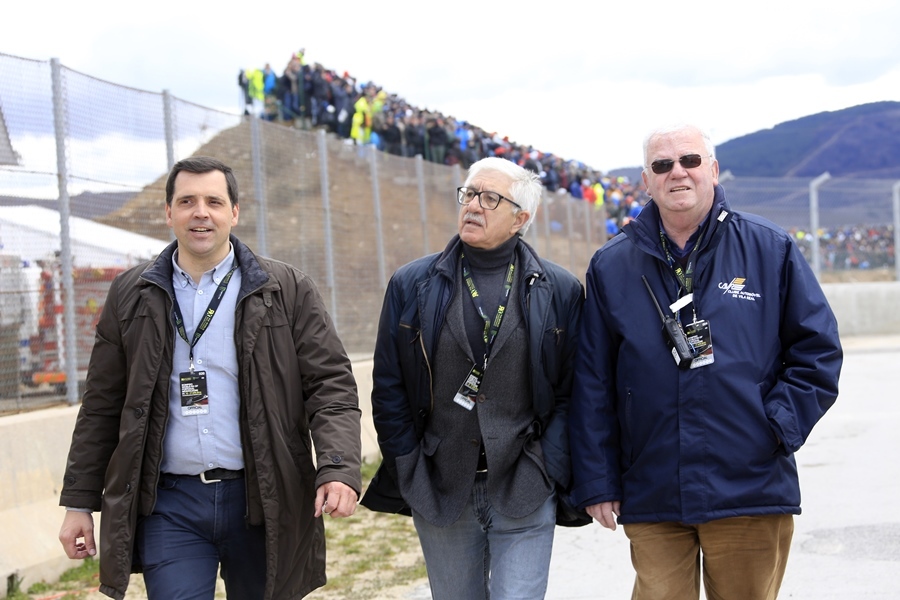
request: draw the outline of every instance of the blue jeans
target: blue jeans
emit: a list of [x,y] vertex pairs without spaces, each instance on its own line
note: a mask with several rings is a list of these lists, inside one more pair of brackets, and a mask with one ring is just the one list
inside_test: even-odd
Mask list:
[[215,593],[219,564],[229,600],[244,600],[263,599],[266,575],[264,530],[262,526],[248,527],[245,522],[246,502],[244,478],[205,484],[197,477],[161,475],[157,491],[157,502],[152,514],[138,519],[135,550],[143,567],[148,596],[152,600],[213,600]]
[[553,493],[537,510],[523,518],[510,518],[498,513],[492,508],[487,495],[486,476],[478,473],[471,497],[458,521],[447,527],[438,527],[431,524],[413,510],[413,517],[425,559],[433,600],[453,599],[542,600],[546,592],[555,526],[556,497]]

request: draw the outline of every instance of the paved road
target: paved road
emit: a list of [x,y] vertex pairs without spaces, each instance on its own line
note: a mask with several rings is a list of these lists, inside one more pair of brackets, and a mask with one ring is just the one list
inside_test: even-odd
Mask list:
[[[824,417],[797,456],[801,482],[803,515],[796,517],[792,549],[780,598],[798,600],[894,600],[900,598],[900,511],[896,510],[900,497],[900,337],[845,339],[845,359],[838,402]],[[620,526],[614,533],[595,524],[578,529],[557,528],[548,593],[548,600],[629,599],[633,578],[628,542]],[[428,586],[418,586],[408,594],[408,600],[429,599]]]

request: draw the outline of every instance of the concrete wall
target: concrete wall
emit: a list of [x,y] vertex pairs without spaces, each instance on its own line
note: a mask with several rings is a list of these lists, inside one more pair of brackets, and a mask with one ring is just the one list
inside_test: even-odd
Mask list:
[[870,283],[847,283],[823,285],[823,289],[837,318],[841,336],[890,335],[900,334],[900,282],[872,282]]
[[[22,579],[22,590],[39,581],[55,581],[61,572],[75,565],[64,554],[56,536],[65,510],[57,505],[69,445],[78,407],[62,407],[0,418],[0,531],[4,532],[4,541],[0,553],[0,598],[6,594],[6,582],[11,575]],[[838,319],[842,337],[881,335],[900,335],[900,283],[828,284],[823,288]],[[372,360],[370,356],[352,356],[354,373],[357,380],[363,415],[362,439],[364,456],[371,460],[378,459],[377,439],[372,423],[370,401]]]

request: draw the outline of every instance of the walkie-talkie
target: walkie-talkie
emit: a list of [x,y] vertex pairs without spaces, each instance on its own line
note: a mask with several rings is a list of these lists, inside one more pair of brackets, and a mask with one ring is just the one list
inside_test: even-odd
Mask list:
[[674,318],[665,314],[661,308],[654,294],[646,277],[642,275],[642,279],[648,291],[662,321],[664,331],[674,359],[679,368],[688,368],[693,360],[694,356],[692,349],[686,338],[684,332]]

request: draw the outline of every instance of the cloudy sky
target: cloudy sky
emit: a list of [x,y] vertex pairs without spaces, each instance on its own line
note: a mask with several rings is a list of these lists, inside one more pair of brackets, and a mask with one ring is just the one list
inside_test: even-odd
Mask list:
[[653,126],[685,120],[705,125],[716,144],[803,116],[883,100],[900,101],[900,3],[893,0],[856,0],[850,4],[792,0],[740,2],[697,0],[600,1],[556,0],[413,2],[406,0],[233,3],[165,0],[134,5],[105,1],[52,1],[15,4],[15,27],[7,25],[0,40],[0,52],[40,60],[58,58],[64,66],[107,81],[156,92],[166,89],[183,100],[237,112],[241,104],[236,75],[241,68],[260,67],[267,62],[280,74],[292,52],[305,47],[307,59],[375,83],[406,98],[413,105],[436,109],[523,143],[605,170],[640,164],[642,138]]

